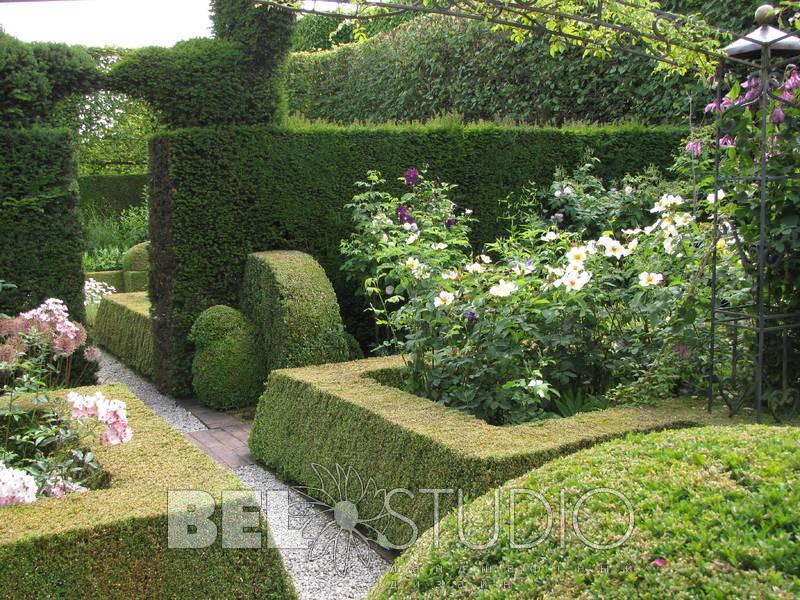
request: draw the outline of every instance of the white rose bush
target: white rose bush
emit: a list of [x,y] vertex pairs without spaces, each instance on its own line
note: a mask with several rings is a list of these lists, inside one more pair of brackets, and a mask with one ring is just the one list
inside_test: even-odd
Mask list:
[[[347,274],[362,282],[377,321],[391,332],[384,346],[408,357],[405,379],[407,390],[465,411],[496,425],[519,423],[562,415],[560,396],[585,398],[593,408],[604,394],[617,401],[643,401],[632,396],[636,382],[649,400],[700,380],[709,329],[705,326],[711,246],[726,240],[713,240],[710,222],[695,214],[679,194],[661,193],[659,186],[606,194],[650,198],[638,225],[614,231],[597,228],[599,236],[584,239],[585,230],[567,231],[529,210],[530,204],[512,218],[508,234],[475,253],[469,241],[470,225],[478,217],[447,198],[452,186],[427,181],[414,170],[413,183],[404,177],[411,190],[398,198],[377,189],[385,183],[374,171],[351,205],[356,231],[342,246]],[[722,267],[732,285],[726,295],[746,294],[733,252],[720,252]],[[550,190],[556,198],[568,198],[572,207],[580,206],[581,185],[557,180]],[[601,204],[605,189],[598,182],[591,191],[593,205]]]

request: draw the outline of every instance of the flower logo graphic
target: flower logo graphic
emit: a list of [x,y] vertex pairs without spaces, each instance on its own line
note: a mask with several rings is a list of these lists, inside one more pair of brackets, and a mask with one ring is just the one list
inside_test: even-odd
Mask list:
[[[329,555],[339,575],[347,575],[354,556],[367,568],[374,557],[370,547],[370,539],[383,539],[382,533],[377,527],[381,521],[388,517],[385,506],[385,490],[378,489],[372,477],[365,482],[357,471],[350,466],[344,467],[336,464],[333,471],[320,464],[311,464],[319,482],[318,487],[301,487],[295,489],[303,495],[304,499],[290,504],[290,517],[302,519],[301,531],[304,538],[312,540],[308,548],[308,560],[312,562]],[[377,511],[366,512],[377,505]]]

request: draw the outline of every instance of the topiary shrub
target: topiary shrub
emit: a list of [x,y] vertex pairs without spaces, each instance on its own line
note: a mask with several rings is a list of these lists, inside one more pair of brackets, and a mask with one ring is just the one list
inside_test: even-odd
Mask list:
[[243,0],[215,0],[213,4],[214,28],[218,39],[195,39],[179,42],[173,48],[151,47],[139,49],[123,56],[111,69],[106,78],[106,87],[148,101],[164,123],[173,128],[200,126],[273,123],[279,120],[281,108],[281,82],[278,74],[289,48],[294,16],[291,12]]
[[308,254],[295,251],[273,251],[250,254],[247,259],[241,294],[241,309],[255,325],[258,343],[264,354],[264,361],[268,371],[275,369],[346,361],[350,355],[350,345],[345,334],[335,293],[322,267]]
[[151,378],[154,373],[154,347],[152,321],[150,314],[150,303],[145,292],[119,293],[102,297],[92,329],[97,344],[105,348],[124,363]]
[[150,271],[149,249],[150,245],[149,240],[135,245],[128,250],[123,257],[122,262],[123,271]]
[[199,401],[206,405],[219,409],[229,409],[257,404],[267,373],[263,357],[258,347],[254,327],[241,312],[228,306],[218,305],[205,310],[198,318],[191,330],[190,339],[196,346],[196,352],[192,363],[193,387]]
[[[799,429],[741,425],[633,435],[552,462],[500,487],[497,509],[493,492],[467,505],[460,517],[455,511],[441,521],[437,532],[429,531],[395,563],[395,568],[371,591],[370,600],[438,598],[456,599],[601,598],[609,600],[681,598],[797,598],[800,593],[800,539],[796,508],[800,499]],[[629,539],[625,540],[632,514],[634,525]],[[589,544],[615,546],[607,549],[593,549]],[[552,529],[547,530],[549,504]],[[611,489],[620,496],[596,490]]]
[[54,110],[56,103],[70,95],[87,93],[96,89],[100,82],[100,75],[92,58],[83,48],[54,43],[23,43],[0,29],[0,128],[11,128],[26,127],[46,123]]

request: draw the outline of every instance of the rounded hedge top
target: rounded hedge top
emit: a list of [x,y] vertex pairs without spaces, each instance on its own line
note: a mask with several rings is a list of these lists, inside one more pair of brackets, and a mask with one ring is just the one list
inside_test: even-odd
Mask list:
[[123,257],[122,262],[123,269],[126,271],[150,271],[150,265],[149,254],[150,242],[146,241],[135,245],[128,250]]
[[[483,549],[472,549],[460,540],[457,512],[441,520],[438,545],[434,543],[431,529],[397,561],[395,568],[373,590],[369,598],[454,598],[602,598],[606,599],[795,598],[800,594],[800,522],[795,514],[800,501],[800,429],[736,425],[631,436],[559,459],[499,488],[499,527],[496,541]],[[491,542],[495,529],[493,492],[464,507],[461,539],[474,546]],[[628,539],[612,549],[594,549],[587,544],[612,545],[624,539],[632,513],[634,526]],[[547,503],[552,511],[552,528],[547,535]]]
[[228,334],[235,330],[251,330],[252,326],[245,316],[238,310],[224,305],[215,305],[202,312],[193,325],[191,330],[190,339],[200,348],[222,339]]

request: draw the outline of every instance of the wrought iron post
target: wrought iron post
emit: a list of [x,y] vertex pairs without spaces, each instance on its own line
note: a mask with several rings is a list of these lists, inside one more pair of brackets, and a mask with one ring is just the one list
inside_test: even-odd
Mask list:
[[[800,174],[772,176],[767,168],[770,156],[769,121],[769,108],[773,100],[799,108],[795,102],[775,95],[772,90],[781,87],[782,83],[773,84],[775,70],[785,68],[792,57],[800,57],[800,39],[793,33],[786,33],[773,26],[776,12],[771,5],[763,5],[756,11],[757,29],[724,48],[725,54],[736,64],[749,64],[756,70],[750,77],[751,83],[758,82],[759,96],[741,104],[732,106],[727,110],[740,110],[744,107],[758,108],[759,114],[759,168],[757,176],[720,176],[722,125],[727,111],[722,108],[725,62],[721,61],[718,71],[716,100],[718,109],[716,133],[715,190],[722,189],[724,185],[749,182],[758,184],[759,207],[756,216],[758,220],[758,239],[755,257],[736,235],[736,240],[744,268],[753,271],[753,304],[732,307],[720,305],[718,267],[716,243],[722,230],[732,228],[736,231],[736,223],[722,223],[717,201],[714,206],[714,246],[712,258],[711,291],[711,319],[710,376],[708,398],[708,410],[712,409],[716,391],[725,401],[732,415],[736,413],[752,395],[757,421],[761,422],[765,396],[765,370],[766,334],[780,332],[782,339],[781,366],[782,398],[785,403],[791,391],[786,373],[789,356],[787,348],[788,330],[800,327],[800,313],[787,312],[779,306],[771,306],[766,295],[766,272],[769,266],[767,236],[769,185],[800,178]],[[734,342],[732,361],[732,376],[724,382],[716,375],[716,332],[720,325],[733,328],[734,333],[741,329],[752,332],[755,342],[753,361],[754,375],[752,383],[743,387],[738,377],[738,344]],[[767,403],[774,417],[779,418],[772,404]],[[800,400],[795,398],[794,405],[795,410]]]

